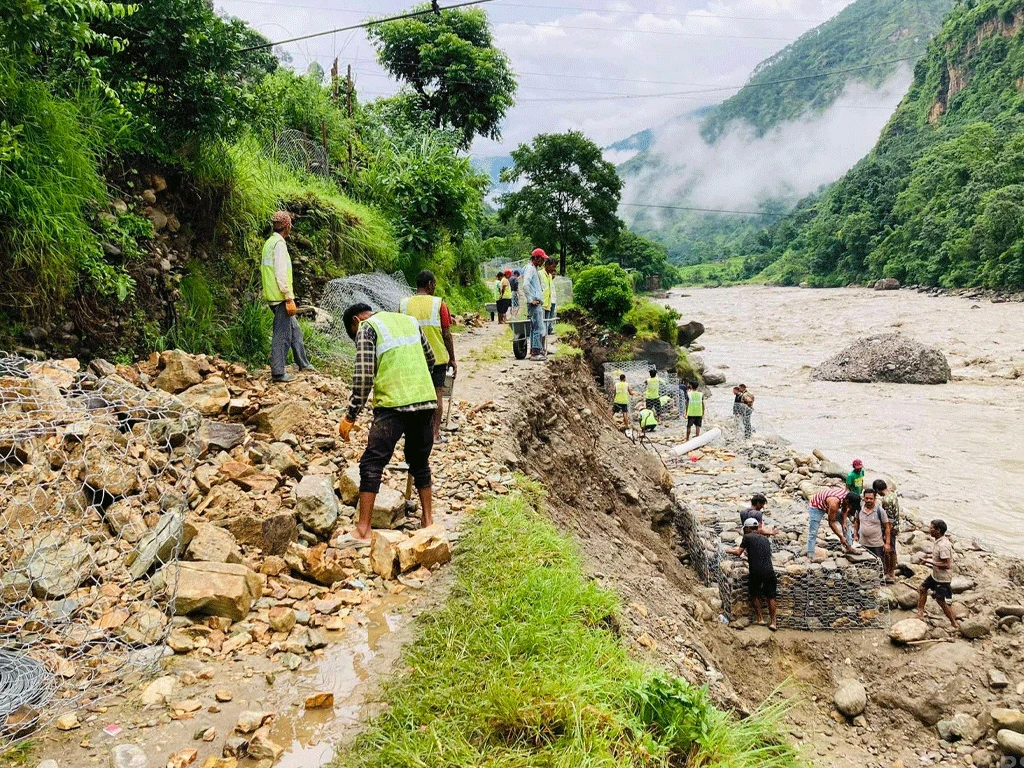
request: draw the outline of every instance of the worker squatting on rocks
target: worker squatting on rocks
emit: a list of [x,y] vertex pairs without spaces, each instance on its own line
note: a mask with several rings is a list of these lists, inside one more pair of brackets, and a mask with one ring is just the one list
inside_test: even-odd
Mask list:
[[433,433],[435,441],[439,438],[444,407],[443,394],[447,370],[450,366],[454,377],[457,373],[453,336],[451,332],[451,316],[447,305],[441,298],[434,295],[436,290],[436,278],[430,270],[422,270],[417,277],[417,291],[414,296],[403,299],[400,304],[400,312],[414,317],[417,321],[434,354],[435,361],[431,373],[437,397],[437,408],[434,413],[433,426]]
[[373,420],[364,452],[360,460],[360,489],[357,527],[353,537],[357,541],[369,541],[372,513],[384,470],[392,458],[397,441],[405,435],[405,458],[419,495],[423,528],[432,524],[432,481],[429,460],[434,441],[433,420],[438,401],[431,374],[435,362],[434,351],[414,317],[394,312],[375,312],[364,302],[347,307],[343,315],[343,323],[356,348],[350,406],[339,426],[340,437],[347,442],[355,421],[373,390]]
[[271,351],[271,368],[272,380],[276,382],[287,382],[293,379],[286,371],[288,350],[292,351],[294,361],[301,372],[312,368],[305,350],[302,330],[296,319],[297,308],[294,299],[294,286],[292,265],[286,242],[292,227],[291,215],[286,211],[276,211],[271,218],[273,233],[263,245],[261,265],[261,278],[264,297],[272,309],[274,317]]

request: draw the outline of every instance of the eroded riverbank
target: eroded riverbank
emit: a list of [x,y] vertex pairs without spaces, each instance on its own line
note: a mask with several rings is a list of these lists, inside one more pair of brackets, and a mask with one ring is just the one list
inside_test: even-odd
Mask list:
[[[1020,449],[1024,425],[1024,317],[1020,305],[948,296],[932,297],[907,291],[879,292],[856,288],[812,290],[739,285],[726,289],[674,289],[667,303],[681,313],[684,320],[698,320],[706,325],[704,357],[710,367],[724,371],[730,383],[745,382],[757,397],[755,424],[760,431],[781,434],[803,453],[818,448],[843,464],[860,457],[871,471],[889,475],[922,517],[940,517],[1003,552],[1013,551],[1016,532],[1024,522],[1024,454]],[[808,374],[812,368],[860,336],[898,331],[944,351],[950,362],[955,380],[939,386],[813,382]],[[732,405],[727,387],[719,387],[710,402],[714,411],[724,415]]]

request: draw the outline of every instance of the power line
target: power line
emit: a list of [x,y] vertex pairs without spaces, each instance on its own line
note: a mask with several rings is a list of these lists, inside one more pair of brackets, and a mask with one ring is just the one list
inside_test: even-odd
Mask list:
[[435,4],[434,8],[377,19],[321,32],[314,33],[275,42],[270,42],[240,49],[236,52],[243,53],[329,35],[341,32],[364,28],[389,22],[429,15],[438,12],[493,2],[496,0],[468,0],[468,1],[447,6],[439,7]]
[[662,209],[714,213],[760,216],[781,217],[785,215],[765,212],[744,211],[683,206],[630,203],[620,202],[619,205],[634,207]]

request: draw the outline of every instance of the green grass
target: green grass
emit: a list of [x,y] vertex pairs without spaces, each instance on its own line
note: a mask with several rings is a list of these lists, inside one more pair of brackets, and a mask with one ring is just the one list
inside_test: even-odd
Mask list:
[[677,339],[677,322],[681,317],[676,311],[644,298],[635,297],[633,307],[625,316],[623,322],[633,324],[637,329],[637,336],[642,339],[652,339],[657,338],[674,345]]
[[540,500],[535,484],[524,483],[525,491],[491,500],[472,522],[460,544],[456,580],[446,606],[424,618],[404,660],[409,670],[386,689],[386,708],[336,763],[337,768],[366,768],[475,766],[493,768],[566,768],[677,766],[735,768],[790,768],[799,764],[793,749],[776,735],[781,710],[776,704],[743,721],[713,707],[706,692],[632,659],[614,630],[619,605],[616,596],[586,578],[577,548],[534,508]]
[[27,740],[6,749],[0,752],[0,768],[22,768],[35,764],[32,753],[35,745],[33,741]]

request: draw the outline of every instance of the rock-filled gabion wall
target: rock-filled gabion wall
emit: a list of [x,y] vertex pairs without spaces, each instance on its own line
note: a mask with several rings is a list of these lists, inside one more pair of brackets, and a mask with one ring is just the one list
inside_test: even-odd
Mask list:
[[[603,364],[605,390],[611,398],[614,394],[614,386],[620,374],[625,374],[627,382],[634,390],[636,397],[642,398],[652,364],[644,359]],[[679,387],[680,382],[675,371],[659,370],[658,377],[662,382],[661,393],[672,398],[668,406],[660,412],[659,419],[678,419],[685,409],[685,398]],[[636,398],[631,398],[631,408],[632,402]]]
[[[778,622],[780,627],[809,630],[843,630],[885,626],[888,622],[887,600],[880,600],[879,593],[883,585],[881,562],[866,552],[851,560],[844,556],[837,542],[819,538],[819,546],[827,547],[827,555],[820,563],[807,559],[797,531],[781,531],[779,536],[772,537],[773,561],[778,583]],[[676,514],[677,535],[688,556],[689,562],[705,584],[717,584],[722,605],[721,613],[729,622],[752,618],[747,586],[747,561],[725,553],[725,549],[736,545],[741,535],[739,524],[732,526],[717,520],[701,520],[684,508]]]
[[200,416],[169,394],[141,390],[116,374],[113,367],[84,373],[76,360],[36,362],[0,352],[0,712],[0,749],[61,717],[136,682],[159,658],[172,616],[175,581],[161,573],[164,566],[176,560],[185,537],[187,497],[198,452]]

